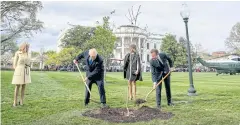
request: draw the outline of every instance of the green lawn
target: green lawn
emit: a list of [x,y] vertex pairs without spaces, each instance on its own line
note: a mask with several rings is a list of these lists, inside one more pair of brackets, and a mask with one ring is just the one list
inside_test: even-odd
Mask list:
[[[11,71],[1,71],[1,110],[2,124],[5,125],[68,125],[92,125],[96,124],[101,125],[113,125],[115,124],[104,121],[81,116],[81,113],[89,109],[99,108],[99,104],[91,103],[86,109],[83,104],[84,92],[84,85],[80,80],[79,73],[57,72],[31,72],[32,78],[32,83],[27,86],[26,91],[25,106],[13,107],[12,108],[14,87],[11,83],[13,72]],[[188,77],[188,73],[172,73],[172,96],[175,103],[175,107],[170,107],[166,106],[165,88],[162,92],[162,106],[164,111],[172,112],[176,115],[168,120],[153,120],[149,122],[143,122],[133,123],[136,125],[157,125],[161,124],[168,125],[240,125],[240,75],[232,76],[226,75],[216,76],[215,73],[194,73],[194,83],[198,96],[192,97],[187,96],[187,90],[189,86]],[[108,105],[112,107],[125,107],[127,87],[127,82],[122,79],[122,73],[107,73],[107,83],[105,86]],[[150,73],[144,73],[143,77],[144,81],[142,82],[138,82],[137,93],[138,98],[144,98],[147,93],[151,90],[152,86],[151,77]],[[147,105],[151,107],[155,107],[155,91],[149,97]],[[92,89],[93,99],[99,101],[98,91],[95,84]],[[135,109],[134,102],[130,102],[130,107]]]

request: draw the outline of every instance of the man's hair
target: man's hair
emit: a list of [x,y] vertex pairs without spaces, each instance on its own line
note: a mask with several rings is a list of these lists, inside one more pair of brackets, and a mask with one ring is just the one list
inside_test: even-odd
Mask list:
[[94,53],[97,55],[97,50],[94,48],[93,48],[89,50],[89,53],[93,52]]
[[136,45],[135,44],[131,44],[130,47],[131,48],[135,50],[136,52]]
[[153,49],[149,52],[158,54],[159,53],[157,49]]

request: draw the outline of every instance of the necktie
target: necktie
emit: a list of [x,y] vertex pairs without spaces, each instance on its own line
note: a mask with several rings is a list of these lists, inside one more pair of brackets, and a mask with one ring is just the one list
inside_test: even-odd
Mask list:
[[93,61],[91,60],[93,59],[89,59],[89,64],[91,65]]

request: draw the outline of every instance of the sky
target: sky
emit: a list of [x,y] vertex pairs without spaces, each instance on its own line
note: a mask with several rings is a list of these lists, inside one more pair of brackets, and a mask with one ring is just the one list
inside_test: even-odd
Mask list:
[[[39,19],[44,22],[44,29],[40,32],[27,40],[31,45],[31,51],[39,51],[43,46],[45,50],[57,50],[57,42],[59,35],[65,28],[69,27],[68,22],[75,25],[94,26],[96,25],[96,21],[101,21],[103,16],[110,16],[110,21],[117,26],[130,24],[125,15],[127,14],[129,9],[134,6],[136,12],[138,7],[141,4],[141,13],[138,19],[138,25],[143,28],[147,25],[149,32],[161,34],[170,33],[174,34],[178,37],[182,36],[186,36],[184,23],[180,14],[180,12],[183,2],[173,2],[155,1],[149,2],[125,1],[120,2],[116,1],[111,1],[103,2],[97,1],[93,2],[81,1],[51,1],[53,2],[43,1],[44,8],[37,14]],[[233,25],[240,21],[240,17],[238,13],[240,10],[240,1],[228,2],[212,2],[204,1],[200,2],[194,1],[188,1],[187,4],[190,10],[190,14],[188,26],[189,26],[189,33],[190,41],[194,44],[201,43],[205,50],[209,52],[225,50],[227,49],[224,43],[225,39],[229,36],[230,31]],[[112,10],[115,10],[115,14],[109,15]]]

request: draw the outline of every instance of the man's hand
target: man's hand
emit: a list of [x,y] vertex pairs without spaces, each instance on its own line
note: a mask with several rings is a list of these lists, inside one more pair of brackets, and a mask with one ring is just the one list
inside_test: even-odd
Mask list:
[[135,74],[138,75],[138,71],[136,71]]
[[89,79],[86,77],[84,81],[85,82]]
[[155,81],[153,84],[153,89],[155,89],[156,85],[157,85]]
[[78,61],[74,59],[73,62],[73,63],[78,64]]

